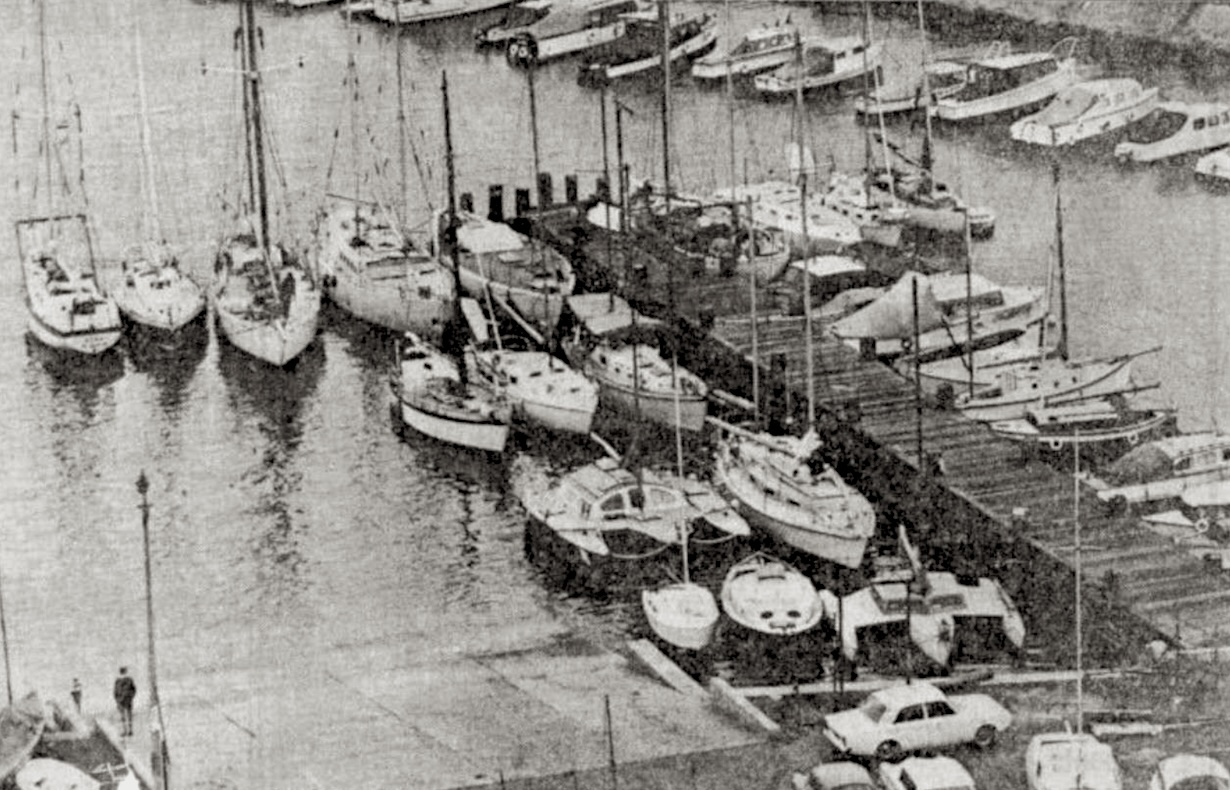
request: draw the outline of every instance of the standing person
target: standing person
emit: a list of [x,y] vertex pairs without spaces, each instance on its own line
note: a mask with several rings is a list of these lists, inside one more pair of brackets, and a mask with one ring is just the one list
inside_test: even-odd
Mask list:
[[113,694],[120,713],[121,723],[124,736],[133,736],[133,703],[137,692],[136,685],[126,667],[120,667],[119,675],[115,681]]
[[77,713],[81,713],[81,706],[83,691],[82,686],[78,678],[73,678],[70,694],[74,704]]

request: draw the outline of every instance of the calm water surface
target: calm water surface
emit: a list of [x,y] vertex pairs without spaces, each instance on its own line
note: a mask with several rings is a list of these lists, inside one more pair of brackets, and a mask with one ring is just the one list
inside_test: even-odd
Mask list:
[[[236,695],[254,678],[317,652],[357,655],[369,646],[399,645],[412,655],[478,641],[493,626],[559,620],[601,639],[617,639],[631,624],[627,609],[568,599],[544,588],[522,553],[523,513],[513,492],[526,478],[552,475],[589,456],[583,445],[562,454],[532,444],[500,470],[394,434],[389,419],[392,342],[330,312],[317,342],[292,371],[265,370],[208,337],[182,360],[121,354],[108,364],[65,367],[28,342],[13,238],[0,238],[0,397],[4,401],[0,558],[15,685],[62,697],[74,675],[86,683],[88,704],[104,709],[112,672],[120,663],[143,667],[144,629],[140,519],[133,482],[142,468],[150,476],[160,669],[170,707],[224,690]],[[162,227],[204,276],[239,183],[241,155],[233,50],[234,5],[170,0],[47,1],[55,106],[81,105],[87,190],[103,254],[112,258],[138,235],[141,217],[134,27],[142,30]],[[1185,166],[1118,170],[1101,151],[1064,155],[1064,186],[1073,342],[1078,354],[1122,352],[1162,343],[1166,351],[1140,362],[1141,377],[1164,382],[1157,398],[1180,408],[1187,429],[1230,424],[1225,315],[1230,198],[1196,185]],[[371,161],[396,174],[394,39],[390,29],[366,23],[349,30],[333,9],[283,17],[262,10],[270,126],[276,139],[277,220],[287,237],[304,243],[317,199],[326,188],[375,187]],[[406,194],[417,212],[442,203],[439,74],[449,71],[461,187],[483,197],[487,183],[527,185],[532,178],[528,92],[523,73],[507,68],[502,55],[473,52],[469,21],[405,35],[406,91],[416,174]],[[1043,283],[1053,242],[1053,191],[1046,159],[1009,145],[1005,128],[940,130],[937,170],[968,197],[999,212],[997,235],[974,249],[977,269],[1002,282]],[[0,215],[15,217],[33,202],[38,106],[35,6],[28,0],[0,3],[0,55],[17,131],[16,157],[6,156]],[[536,80],[544,171],[579,174],[586,189],[602,166],[598,94],[576,86],[575,60],[541,69]],[[707,190],[730,181],[728,112],[724,93],[682,81],[675,93],[673,170],[684,189]],[[792,121],[791,106],[740,95],[735,100],[736,169],[754,179],[782,169]],[[864,148],[847,99],[829,95],[810,102],[805,128],[818,160],[860,167]],[[654,83],[640,79],[614,88],[635,114],[625,120],[625,144],[635,177],[657,175],[662,152]],[[778,6],[736,5],[736,29],[790,16],[836,32],[858,32],[858,19]],[[1168,64],[1111,64],[1179,96],[1230,96],[1226,83],[1195,84]],[[889,75],[916,62],[920,45],[909,22],[876,19],[875,34],[892,39]],[[180,786],[223,782],[202,744],[181,744]],[[357,56],[360,103],[345,101],[344,66],[350,50]],[[360,130],[367,143],[330,150],[338,127]],[[916,148],[918,132],[898,123],[889,133]],[[237,786],[261,786],[254,775],[225,777]],[[280,676],[293,692],[293,671]]]

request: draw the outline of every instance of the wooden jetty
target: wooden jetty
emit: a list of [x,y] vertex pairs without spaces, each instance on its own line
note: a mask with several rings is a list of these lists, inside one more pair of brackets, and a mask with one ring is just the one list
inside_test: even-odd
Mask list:
[[[908,525],[932,567],[999,577],[1018,602],[1029,626],[1033,651],[1050,660],[1068,663],[1073,656],[1074,498],[1079,496],[1086,657],[1105,666],[1140,660],[1146,644],[1159,640],[1188,649],[1230,644],[1230,576],[1219,573],[1204,558],[1154,531],[1132,513],[1111,513],[1088,491],[1075,485],[1074,476],[1022,453],[1021,447],[993,436],[984,425],[929,403],[918,409],[912,381],[827,334],[827,326],[814,322],[815,388],[825,459],[877,504],[881,532],[888,543],[900,522]],[[649,238],[623,245],[587,226],[575,201],[575,180],[569,180],[569,203],[529,213],[520,193],[518,211],[525,224],[571,257],[587,290],[615,289],[646,314],[672,321],[682,337],[680,364],[705,373],[711,385],[752,401],[750,291],[747,280],[704,269],[667,264],[671,252]],[[776,313],[767,293],[759,292],[757,330],[762,402],[801,419],[806,387],[803,318]]]

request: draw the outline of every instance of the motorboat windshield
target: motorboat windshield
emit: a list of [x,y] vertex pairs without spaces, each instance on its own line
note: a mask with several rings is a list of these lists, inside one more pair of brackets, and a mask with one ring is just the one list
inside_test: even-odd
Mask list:
[[1185,113],[1170,109],[1159,108],[1136,124],[1129,127],[1126,137],[1127,142],[1142,144],[1154,143],[1172,137],[1182,130],[1189,116]]
[[1034,120],[1038,123],[1045,126],[1057,126],[1076,121],[1094,105],[1098,99],[1098,94],[1084,87],[1078,85],[1060,93],[1052,102],[1034,116]]

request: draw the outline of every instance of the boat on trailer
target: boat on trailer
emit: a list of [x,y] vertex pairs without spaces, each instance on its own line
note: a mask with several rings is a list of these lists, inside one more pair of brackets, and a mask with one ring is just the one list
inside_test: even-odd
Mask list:
[[1147,163],[1230,145],[1230,105],[1222,103],[1194,103],[1167,101],[1159,104],[1152,113],[1128,130],[1126,139],[1116,145],[1113,156],[1121,163]]
[[927,110],[934,116],[944,121],[957,122],[983,119],[1006,113],[1022,112],[1049,100],[1059,91],[1077,81],[1075,50],[1080,40],[1070,37],[1062,40],[1046,52],[1015,53],[971,61],[966,85],[952,96],[937,101]]
[[1159,88],[1143,88],[1137,80],[1129,78],[1093,80],[1077,83],[1061,90],[1047,106],[1038,112],[1015,121],[1010,128],[1010,137],[1021,142],[1052,147],[1072,145],[1084,141],[1109,135],[1148,116],[1159,104]]

